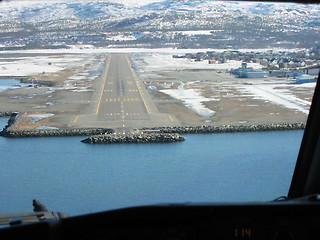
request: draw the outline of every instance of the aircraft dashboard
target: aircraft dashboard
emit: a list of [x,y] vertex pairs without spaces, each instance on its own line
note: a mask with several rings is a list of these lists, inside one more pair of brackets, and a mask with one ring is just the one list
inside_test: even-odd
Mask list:
[[294,239],[320,239],[320,195],[313,195],[296,200],[284,200],[271,202],[230,204],[181,204],[135,207],[65,218],[57,220],[45,220],[38,223],[25,224],[14,226],[0,230],[1,239],[21,237],[33,239],[107,239],[111,240],[122,239],[155,239],[178,240],[186,239],[190,240],[203,239],[269,239],[278,240],[283,239],[287,240]]

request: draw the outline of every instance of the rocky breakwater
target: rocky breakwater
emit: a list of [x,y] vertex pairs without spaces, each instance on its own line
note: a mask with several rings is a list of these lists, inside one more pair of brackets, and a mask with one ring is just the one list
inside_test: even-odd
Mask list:
[[175,133],[147,133],[149,134],[143,133],[130,133],[128,134],[107,134],[101,135],[91,136],[81,141],[81,142],[85,143],[89,143],[93,144],[102,143],[108,144],[113,143],[152,143],[156,142],[159,143],[178,142],[186,140],[179,134]]
[[280,123],[276,124],[272,123],[273,124],[268,124],[246,125],[233,125],[211,126],[207,125],[199,126],[186,126],[168,127],[146,128],[140,130],[142,131],[149,130],[158,131],[164,133],[169,133],[190,134],[194,134],[215,133],[219,133],[242,132],[251,132],[268,131],[291,130],[297,130],[305,128],[305,123]]
[[25,129],[19,130],[15,129],[15,124],[17,120],[18,122],[19,117],[19,113],[11,113],[8,123],[3,129],[0,133],[0,136],[7,137],[15,138],[32,137],[45,137],[56,136],[85,136],[96,135],[100,134],[113,133],[114,131],[113,129],[103,128],[70,128],[48,129]]
[[0,112],[0,117],[11,117],[13,113],[14,112]]
[[113,131],[112,129],[96,128],[71,128],[69,129],[57,129],[35,130],[12,130],[4,129],[0,132],[0,136],[15,138],[32,137],[43,137],[56,136],[54,137],[61,136],[88,136],[98,134],[112,133]]
[[14,125],[18,118],[19,113],[17,112],[2,112],[0,115],[0,117],[10,117],[7,123],[7,124],[0,133],[0,137],[5,131],[8,131],[10,127],[14,126]]

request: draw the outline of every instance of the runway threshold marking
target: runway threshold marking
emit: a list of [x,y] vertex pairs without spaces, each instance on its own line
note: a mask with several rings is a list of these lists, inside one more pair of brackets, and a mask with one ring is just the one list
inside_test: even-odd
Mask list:
[[149,106],[144,97],[144,95],[140,86],[138,77],[137,77],[135,72],[131,66],[130,59],[129,61],[128,55],[126,55],[126,59],[131,72],[134,79],[135,79],[136,85],[138,89],[140,95],[142,99],[146,109],[149,115],[151,112],[149,108]]
[[107,98],[106,97],[105,102],[137,102],[140,100],[137,98],[133,98],[134,97],[130,98]]
[[99,113],[100,105],[102,100],[103,92],[104,94],[104,89],[105,87],[108,74],[111,60],[111,56],[109,56],[108,62],[106,64],[106,71],[105,78],[103,82],[101,91],[99,100],[97,106],[96,111],[96,115],[100,114]]

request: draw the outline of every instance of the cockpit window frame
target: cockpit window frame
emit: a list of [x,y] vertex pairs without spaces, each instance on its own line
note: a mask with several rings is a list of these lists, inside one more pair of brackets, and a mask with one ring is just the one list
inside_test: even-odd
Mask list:
[[290,188],[289,187],[288,198],[291,199],[320,193],[320,183],[319,179],[320,173],[320,126],[319,122],[320,116],[320,72],[318,78],[318,79],[309,113],[305,130],[297,160]]

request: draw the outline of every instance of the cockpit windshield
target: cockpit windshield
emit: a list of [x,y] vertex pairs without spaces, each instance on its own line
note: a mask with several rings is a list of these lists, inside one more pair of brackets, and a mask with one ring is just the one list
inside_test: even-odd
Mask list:
[[38,199],[50,209],[75,215],[133,206],[163,203],[257,201],[268,201],[287,195],[320,68],[320,5],[270,2],[242,2],[202,0],[107,0],[101,1],[39,0],[0,2],[0,110],[2,131],[0,141],[1,165],[0,171],[1,181],[0,212],[30,212],[32,199]]

